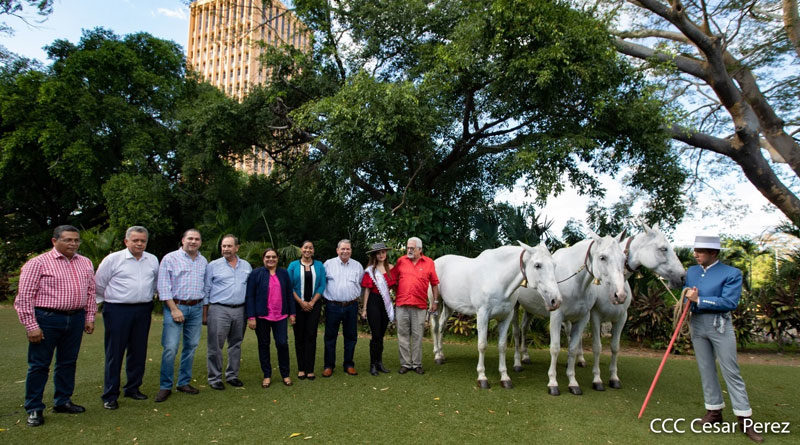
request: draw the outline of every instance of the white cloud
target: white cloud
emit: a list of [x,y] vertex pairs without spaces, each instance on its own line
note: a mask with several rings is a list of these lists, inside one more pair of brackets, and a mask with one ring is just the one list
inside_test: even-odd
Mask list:
[[173,9],[163,8],[157,8],[157,14],[165,16],[171,18],[175,18],[181,20],[187,20],[187,12],[186,8],[177,8]]

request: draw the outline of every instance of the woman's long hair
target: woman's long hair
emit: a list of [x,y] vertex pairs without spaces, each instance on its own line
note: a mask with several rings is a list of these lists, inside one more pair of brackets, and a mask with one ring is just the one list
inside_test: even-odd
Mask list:
[[[378,262],[377,255],[380,251],[376,251],[378,252],[373,252],[369,254],[367,267],[373,266],[377,266]],[[390,269],[390,265],[388,257],[388,250],[386,258],[383,262],[383,267],[387,273]]]

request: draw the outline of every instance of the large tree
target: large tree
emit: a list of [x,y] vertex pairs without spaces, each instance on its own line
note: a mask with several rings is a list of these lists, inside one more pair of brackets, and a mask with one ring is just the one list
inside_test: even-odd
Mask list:
[[521,179],[540,201],[570,184],[596,197],[604,193],[596,177],[598,173],[616,174],[628,167],[627,183],[648,193],[648,217],[674,221],[683,214],[678,190],[683,178],[674,153],[667,147],[660,104],[652,98],[641,77],[614,52],[613,41],[601,22],[570,8],[566,3],[540,0],[436,0],[349,0],[343,1],[297,0],[294,11],[313,34],[313,49],[306,54],[288,47],[268,50],[264,61],[271,71],[270,83],[248,95],[235,119],[240,133],[225,141],[233,145],[262,147],[287,166],[287,175],[314,169],[330,173],[331,189],[344,199],[362,203],[375,222],[377,234],[412,232],[422,219],[441,223],[430,236],[440,243],[470,237],[469,216],[486,210],[498,187],[511,187]]
[[642,62],[653,79],[664,87],[664,98],[672,103],[676,112],[675,122],[667,128],[671,137],[696,150],[689,150],[692,164],[701,165],[707,160],[721,157],[735,163],[754,186],[796,225],[800,225],[800,148],[797,137],[800,115],[797,99],[800,88],[800,76],[797,70],[800,54],[800,27],[796,0],[710,0],[706,1],[654,0],[604,1],[583,3],[584,8],[598,14],[603,10],[616,21],[615,46],[618,51]]

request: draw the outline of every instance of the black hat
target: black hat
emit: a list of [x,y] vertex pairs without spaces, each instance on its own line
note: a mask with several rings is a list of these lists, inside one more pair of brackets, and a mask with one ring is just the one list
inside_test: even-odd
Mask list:
[[368,251],[367,254],[374,253],[372,252],[377,252],[386,250],[390,250],[386,245],[385,243],[381,242],[376,242],[378,243],[373,243],[371,246],[371,250]]

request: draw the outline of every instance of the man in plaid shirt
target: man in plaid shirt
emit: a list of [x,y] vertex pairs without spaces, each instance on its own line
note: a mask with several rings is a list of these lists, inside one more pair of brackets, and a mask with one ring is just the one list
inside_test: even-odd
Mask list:
[[194,354],[201,336],[205,277],[208,262],[199,251],[202,241],[200,232],[195,229],[190,229],[184,232],[181,241],[181,248],[164,256],[159,267],[157,287],[160,299],[163,304],[164,317],[162,335],[162,356],[160,378],[160,388],[155,398],[155,402],[164,402],[171,394],[175,375],[174,364],[181,338],[183,339],[183,348],[181,353],[177,385],[176,390],[189,394],[196,394],[200,391],[191,385]]
[[93,333],[96,309],[93,265],[89,259],[76,253],[81,241],[78,228],[64,224],[54,230],[52,239],[53,249],[28,261],[22,268],[18,293],[14,303],[20,321],[25,327],[29,341],[28,368],[25,390],[25,408],[28,414],[27,425],[34,427],[44,424],[44,410],[43,395],[54,353],[57,349],[54,376],[54,412],[75,414],[84,412],[86,408],[72,403],[71,398],[74,391],[76,364],[83,333]]

